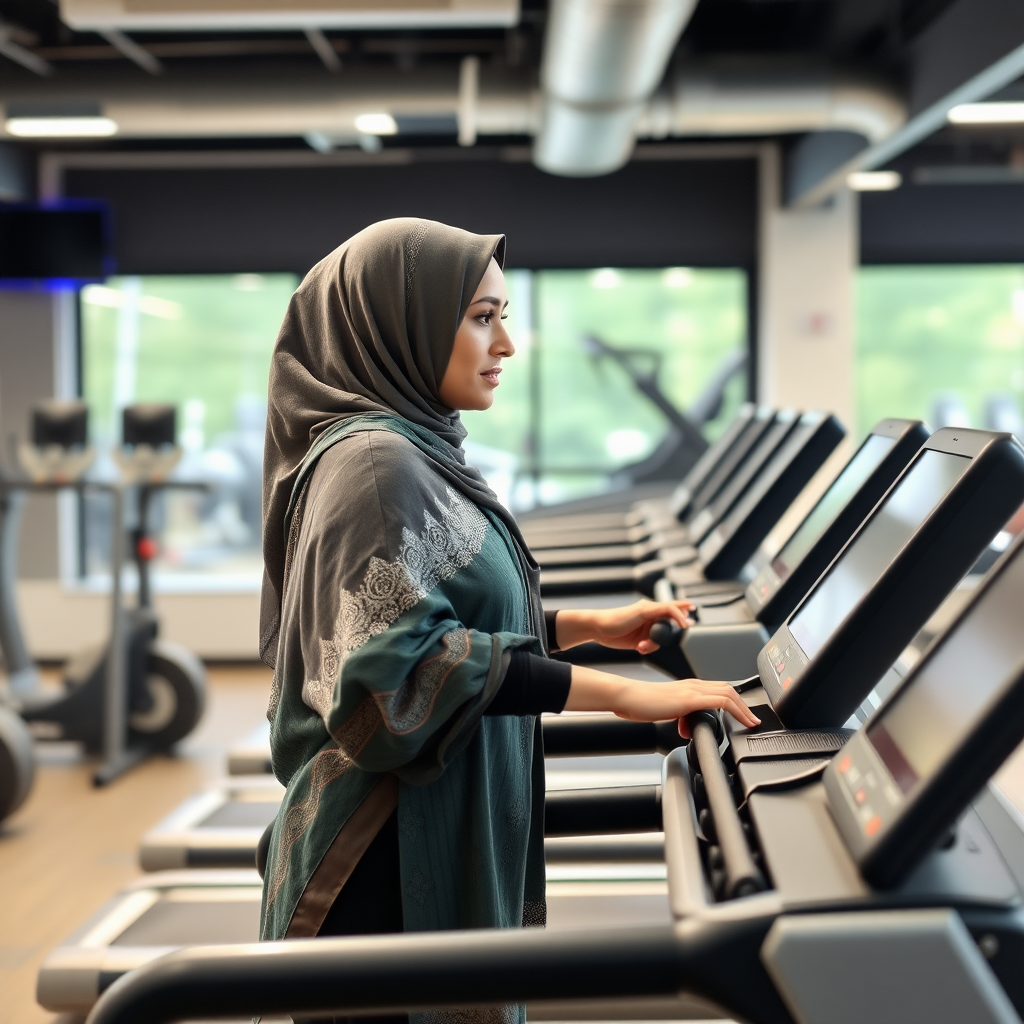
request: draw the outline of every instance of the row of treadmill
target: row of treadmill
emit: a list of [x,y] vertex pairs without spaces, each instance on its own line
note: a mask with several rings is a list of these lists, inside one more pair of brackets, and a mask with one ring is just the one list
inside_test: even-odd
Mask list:
[[547,607],[624,604],[639,594],[692,601],[697,623],[684,631],[660,622],[652,634],[661,647],[647,660],[587,644],[559,656],[639,678],[697,677],[730,680],[763,723],[749,730],[721,713],[690,716],[692,740],[684,745],[674,723],[630,723],[605,715],[548,715],[542,723],[549,778],[545,821],[549,928],[255,943],[261,883],[253,862],[284,792],[270,773],[266,730],[232,753],[230,778],[196,796],[143,838],[140,861],[147,874],[52,952],[39,973],[38,1000],[50,1010],[89,1013],[90,1024],[423,1011],[445,1016],[485,1007],[481,1019],[506,1019],[496,1007],[525,1002],[528,1019],[630,1019],[730,1017],[759,1024],[1020,1022],[1024,1009],[1024,818],[989,780],[1024,737],[1024,541],[1003,531],[1024,501],[1024,448],[1013,435],[895,420],[881,421],[844,464],[836,456],[845,431],[832,415],[746,406],[671,494],[624,506],[525,518],[522,527],[541,567]]

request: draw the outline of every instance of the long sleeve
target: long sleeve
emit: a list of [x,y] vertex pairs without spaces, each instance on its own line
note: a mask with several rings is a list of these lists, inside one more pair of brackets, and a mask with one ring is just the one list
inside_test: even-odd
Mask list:
[[547,712],[558,713],[563,710],[570,694],[572,665],[558,662],[518,649],[512,651],[508,667],[499,690],[485,711],[484,715],[537,715]]

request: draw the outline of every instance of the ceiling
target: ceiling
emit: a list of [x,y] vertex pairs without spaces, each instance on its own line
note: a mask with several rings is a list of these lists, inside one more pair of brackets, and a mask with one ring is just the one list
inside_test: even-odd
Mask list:
[[[0,102],[67,100],[148,104],[153,111],[175,99],[234,102],[291,99],[401,96],[408,114],[396,117],[399,133],[379,139],[382,146],[455,146],[459,125],[454,115],[439,113],[416,97],[458,92],[465,57],[479,57],[482,88],[499,99],[537,91],[549,11],[546,0],[522,0],[518,22],[511,28],[325,29],[316,39],[301,30],[133,32],[114,41],[96,32],[73,30],[61,21],[58,5],[50,0],[0,0]],[[848,131],[789,132],[784,139],[798,199],[818,200],[851,167],[897,164],[913,173],[919,155],[928,165],[996,164],[1024,169],[1024,132],[1020,128],[958,129],[947,127],[935,104],[968,88],[973,99],[1005,88],[1022,73],[1010,57],[1024,65],[1024,21],[1018,0],[699,0],[668,63],[668,77],[709,69],[721,77],[762,68],[794,80],[809,74],[853,77],[904,98],[907,124],[886,144],[846,138]],[[179,118],[173,130],[131,133],[109,139],[8,141],[25,153],[64,148],[105,150],[238,148],[309,149],[311,132],[276,126],[273,131],[240,119],[230,132],[197,124],[194,132]],[[479,147],[524,144],[531,131],[524,114],[509,114],[473,138]],[[362,140],[341,131],[327,146],[359,145]],[[717,138],[729,137],[727,129],[710,132]]]

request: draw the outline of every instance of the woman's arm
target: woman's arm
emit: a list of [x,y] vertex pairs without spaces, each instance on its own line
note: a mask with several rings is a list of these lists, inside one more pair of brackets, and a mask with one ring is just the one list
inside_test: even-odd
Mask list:
[[557,612],[556,623],[557,650],[565,650],[589,641],[595,641],[607,647],[636,650],[641,654],[649,654],[659,646],[650,640],[650,629],[658,620],[671,619],[683,629],[693,624],[688,613],[695,607],[688,601],[659,602],[640,600],[630,605],[611,609],[561,609]]
[[700,710],[724,709],[745,726],[754,727],[760,723],[730,683],[692,679],[661,682],[645,682],[614,675],[583,666],[574,665],[565,711],[609,711],[624,719],[649,722],[680,719],[680,733],[686,737],[683,719],[691,713]]

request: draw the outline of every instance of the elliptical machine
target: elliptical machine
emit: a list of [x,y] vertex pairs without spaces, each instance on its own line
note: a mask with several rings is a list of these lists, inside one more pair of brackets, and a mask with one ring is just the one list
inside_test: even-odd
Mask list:
[[[0,644],[8,674],[7,699],[39,738],[80,741],[88,753],[102,753],[103,761],[93,778],[96,785],[104,785],[150,754],[165,751],[189,734],[201,718],[205,702],[206,676],[202,662],[185,648],[158,638],[159,623],[151,601],[150,564],[157,547],[147,530],[153,494],[162,488],[203,486],[170,482],[166,478],[181,457],[175,442],[175,408],[167,405],[137,405],[123,410],[123,445],[115,454],[122,480],[113,484],[85,480],[84,475],[94,457],[87,443],[87,407],[79,401],[48,401],[33,409],[31,443],[19,446],[19,461],[30,479],[0,480]],[[90,647],[71,658],[64,668],[63,690],[55,696],[40,686],[37,672],[26,646],[17,613],[15,593],[18,537],[27,493],[67,490],[108,495],[111,508],[111,628],[107,643]],[[126,488],[134,488],[138,497],[138,522],[131,534],[132,555],[138,574],[138,598],[134,608],[123,608],[121,574],[124,557],[123,507]]]

